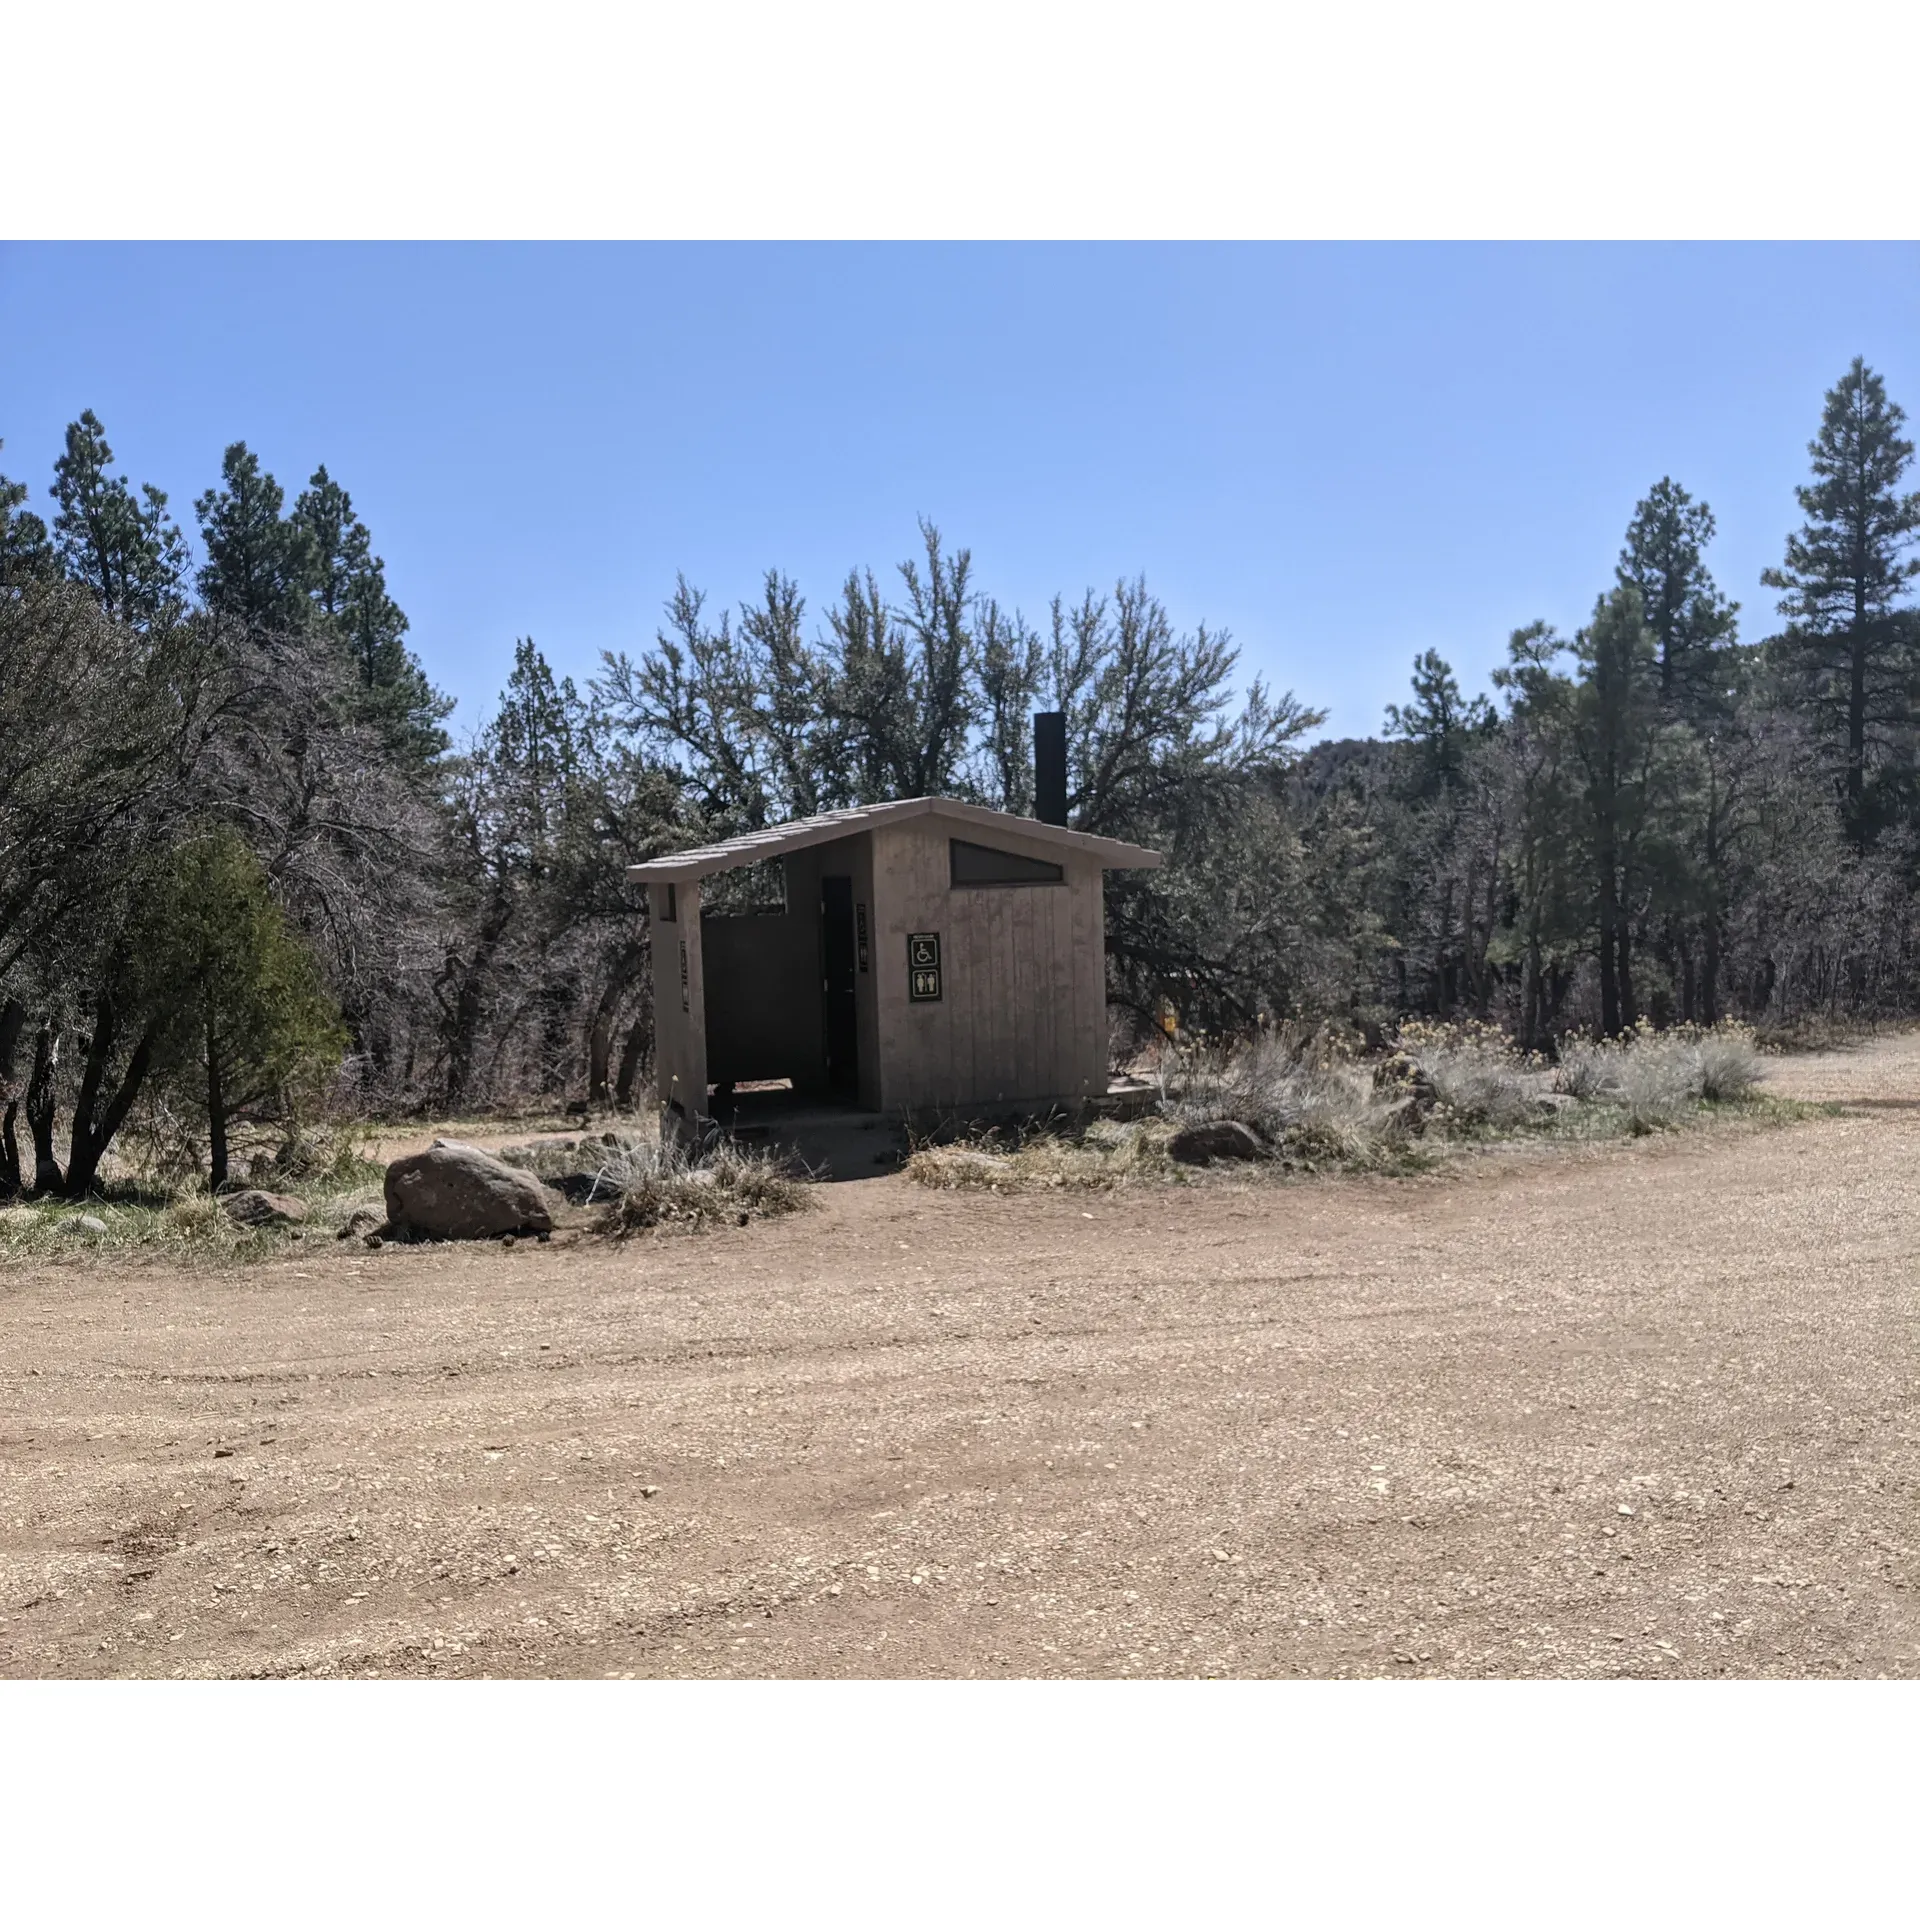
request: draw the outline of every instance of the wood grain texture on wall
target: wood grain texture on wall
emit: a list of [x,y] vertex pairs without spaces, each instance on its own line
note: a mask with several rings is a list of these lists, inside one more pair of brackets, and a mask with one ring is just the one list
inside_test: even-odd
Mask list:
[[[689,1122],[705,1118],[707,1112],[704,960],[701,941],[700,884],[696,879],[677,882],[677,918],[665,919],[668,888],[659,882],[648,885],[654,979],[656,1093],[663,1110],[676,1103]],[[683,963],[687,988],[683,996]]]
[[[1102,870],[1092,855],[1064,853],[1065,885],[954,888],[950,882],[949,823],[922,817],[881,828],[874,833],[875,963],[880,1037],[880,1098],[884,1106],[932,1113],[950,1108],[1080,1098],[1106,1088]],[[914,1003],[908,995],[908,937],[923,932],[941,936],[942,999]],[[967,836],[1030,857],[1031,845],[981,828]]]

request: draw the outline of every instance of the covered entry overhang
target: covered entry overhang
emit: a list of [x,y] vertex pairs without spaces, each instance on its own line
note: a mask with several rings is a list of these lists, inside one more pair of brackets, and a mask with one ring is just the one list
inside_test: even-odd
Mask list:
[[[737,1087],[789,1082],[795,1097],[880,1111],[955,1112],[999,1102],[1069,1100],[1106,1087],[1103,869],[1159,867],[1162,856],[1144,847],[946,798],[920,798],[821,814],[630,866],[628,880],[648,887],[653,943],[657,1086],[665,1125],[697,1131]],[[716,874],[778,860],[781,881],[749,911],[703,912],[703,883]]]

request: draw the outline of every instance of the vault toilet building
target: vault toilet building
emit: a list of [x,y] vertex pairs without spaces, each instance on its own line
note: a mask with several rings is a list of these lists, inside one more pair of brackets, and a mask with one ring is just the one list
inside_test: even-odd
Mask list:
[[[733,1088],[789,1081],[794,1101],[833,1102],[875,1113],[953,1116],[1017,1106],[1075,1105],[1108,1091],[1103,869],[1159,867],[1162,856],[1142,847],[950,799],[919,798],[822,814],[628,868],[630,881],[648,886],[655,994],[656,1076],[663,1131],[697,1137],[706,1127],[717,1091],[724,1119]],[[701,912],[701,883],[708,875],[778,857],[784,881],[784,910],[721,915]],[[1043,740],[1043,806],[1049,784]]]

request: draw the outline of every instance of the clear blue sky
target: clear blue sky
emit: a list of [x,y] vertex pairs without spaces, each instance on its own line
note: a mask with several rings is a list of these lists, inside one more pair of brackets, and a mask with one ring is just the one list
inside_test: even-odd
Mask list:
[[1435,645],[1477,686],[1516,625],[1540,616],[1572,629],[1605,586],[1634,500],[1665,473],[1711,503],[1721,528],[1711,560],[1754,635],[1773,629],[1759,570],[1779,557],[1824,389],[1862,352],[1920,418],[1920,246],[1460,246],[1412,245],[0,246],[0,469],[44,494],[64,423],[88,405],[101,415],[122,469],[165,488],[185,526],[228,441],[244,437],[292,494],[323,460],[370,524],[423,663],[460,702],[456,731],[483,719],[522,633],[582,679],[603,649],[643,645],[679,569],[720,603],[750,595],[770,564],[794,574],[817,609],[854,563],[885,570],[914,550],[917,513],[973,549],[981,585],[1040,620],[1048,598],[1143,571],[1179,620],[1227,626],[1250,670],[1330,711],[1331,732],[1373,732],[1417,651]]

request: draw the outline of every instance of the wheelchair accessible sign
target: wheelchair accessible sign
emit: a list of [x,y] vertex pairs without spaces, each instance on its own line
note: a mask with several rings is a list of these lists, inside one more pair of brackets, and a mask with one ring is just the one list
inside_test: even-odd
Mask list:
[[940,947],[940,935],[931,933],[915,933],[908,936],[909,962],[909,999],[914,1002],[936,1002],[942,999],[942,981]]

